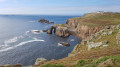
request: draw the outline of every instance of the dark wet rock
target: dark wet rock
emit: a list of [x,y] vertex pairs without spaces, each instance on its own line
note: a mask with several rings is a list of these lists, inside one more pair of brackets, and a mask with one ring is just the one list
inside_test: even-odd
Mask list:
[[49,22],[49,20],[41,19],[37,22],[44,23],[48,23],[46,24],[55,23],[53,22]]
[[59,43],[62,44],[64,46],[70,46],[70,44],[69,43],[61,42],[63,43]]
[[54,30],[54,34],[55,32],[56,27],[55,26],[51,26],[47,32],[47,34],[52,34]]
[[40,31],[38,30],[34,30],[31,32],[40,33]]
[[43,32],[47,32],[49,30],[42,30]]

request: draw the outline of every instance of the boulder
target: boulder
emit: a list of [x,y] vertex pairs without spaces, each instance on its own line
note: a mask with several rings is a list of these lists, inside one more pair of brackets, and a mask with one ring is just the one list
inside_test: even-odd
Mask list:
[[43,32],[47,32],[49,30],[42,30]]
[[62,44],[64,46],[70,46],[70,44],[69,43],[61,42],[63,43],[59,43]]
[[35,65],[39,65],[45,63],[43,62],[47,62],[47,59],[43,58],[37,58],[35,64]]
[[69,31],[68,31],[67,27],[61,27],[57,26],[56,28],[55,35],[62,37],[69,37],[70,35]]
[[116,37],[117,43],[118,44],[120,44],[120,33],[118,33]]
[[110,42],[107,40],[102,43],[104,44],[108,44]]
[[110,26],[105,26],[106,29],[110,29]]
[[87,44],[87,41],[83,41],[82,40],[81,45],[83,45]]
[[120,29],[120,23],[118,26],[117,24],[117,29]]

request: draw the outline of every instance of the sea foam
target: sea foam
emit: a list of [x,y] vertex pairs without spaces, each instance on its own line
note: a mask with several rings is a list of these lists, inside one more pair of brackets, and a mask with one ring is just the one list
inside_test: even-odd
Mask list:
[[18,47],[24,45],[28,43],[39,41],[41,42],[45,42],[45,40],[32,40],[28,41],[22,42],[17,45],[3,49],[0,50],[0,52],[2,52],[10,50]]
[[[15,43],[16,42],[20,39],[23,39],[24,37],[24,35],[22,35],[20,36],[11,38],[11,39],[5,41],[3,45],[0,45],[0,49],[1,47],[0,52],[2,52],[7,51],[15,48],[23,45],[29,43],[38,41],[43,42],[45,42],[45,40],[41,40],[34,37],[32,39],[34,40],[31,40],[19,43],[19,44],[12,46],[11,44]],[[26,31],[25,34],[26,36],[29,32],[30,34],[30,31]],[[35,31],[37,30],[32,30]],[[41,30],[40,32],[42,32]]]

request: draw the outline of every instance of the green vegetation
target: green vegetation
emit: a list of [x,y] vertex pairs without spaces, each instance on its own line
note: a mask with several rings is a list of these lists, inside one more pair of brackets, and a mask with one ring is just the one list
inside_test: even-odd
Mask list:
[[[83,41],[79,46],[79,44],[75,46],[73,51],[68,55],[70,56],[59,60],[48,62],[51,63],[46,65],[43,67],[48,67],[46,66],[53,67],[68,67],[72,66],[70,67],[120,67],[120,44],[117,44],[118,39],[116,39],[116,37],[120,31],[117,27],[116,28],[117,24],[120,24],[120,13],[116,13],[106,12],[104,13],[91,13],[87,14],[82,17],[72,18],[72,20],[76,20],[74,21],[79,22],[78,26],[80,26],[82,24],[83,24],[94,27],[95,26],[99,26],[104,25],[106,26],[113,25],[112,28],[108,29],[103,29],[103,30],[98,32],[93,35],[96,37],[91,37],[93,38],[84,42],[84,39]],[[89,49],[88,42],[90,46],[91,45],[90,42],[93,44],[101,42],[99,43],[103,43],[99,45],[101,46],[94,47],[89,50],[87,49]],[[56,24],[63,27],[66,25],[64,24]],[[64,64],[62,65],[60,66],[61,65],[56,65],[57,64],[59,64],[60,63]],[[110,35],[109,33],[112,31],[112,32]],[[68,66],[66,65],[70,65],[70,66]],[[54,65],[51,64],[55,64],[55,65]],[[62,66],[64,65],[65,65],[66,66]],[[115,24],[116,26],[114,26]],[[79,28],[81,27],[77,27]],[[107,40],[107,44],[106,42]],[[85,43],[86,42],[88,43]]]
[[[102,36],[102,33],[95,38],[90,41],[93,42],[91,41],[98,42],[105,42],[103,41],[108,40],[108,45],[112,47],[113,46],[118,46],[116,40],[117,33],[120,31],[117,29],[111,29],[113,30],[113,34],[104,36],[103,34]],[[109,30],[110,32],[109,28],[108,30],[106,29],[107,32]],[[98,38],[101,37],[100,39]]]
[[[74,67],[97,67],[101,66],[106,67],[119,67],[120,65],[120,55],[115,55],[117,56],[106,56],[96,59],[82,59],[77,62],[77,64],[71,66]],[[68,66],[64,66],[59,64],[47,64],[40,67],[66,67]]]
[[120,13],[119,13],[106,12],[102,13],[92,13],[86,14],[82,17],[71,18],[74,20],[78,20],[79,23],[82,24],[90,26],[94,26],[103,25],[112,25],[119,24],[120,22],[120,18],[119,20],[120,16]]
[[40,67],[66,67],[60,64],[47,64]]
[[[117,56],[107,56],[97,59],[88,59],[84,60],[86,59],[78,61],[79,62],[75,65],[72,66],[75,67],[96,67],[100,65],[107,67],[119,67],[120,65],[120,55],[115,55]],[[103,63],[103,64],[102,65],[102,63]]]
[[56,24],[57,26],[66,27],[65,24]]

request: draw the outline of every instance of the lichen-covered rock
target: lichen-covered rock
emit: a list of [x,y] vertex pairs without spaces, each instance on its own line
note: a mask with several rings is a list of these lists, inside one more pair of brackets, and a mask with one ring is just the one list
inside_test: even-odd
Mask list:
[[110,29],[110,26],[105,26],[106,29]]
[[118,29],[120,29],[120,24],[115,27]]
[[104,36],[113,34],[113,31],[109,31],[107,32],[103,32],[102,36],[103,34]]
[[92,49],[90,48],[95,48],[100,46],[104,43],[102,42],[98,42],[96,43],[92,42],[88,44],[88,50]]
[[120,44],[120,35],[119,31],[116,37],[117,43],[118,44]]
[[109,41],[107,40],[102,43],[106,44],[110,42]]
[[113,31],[109,31],[108,34],[109,35],[113,34]]
[[107,32],[104,32],[102,35],[106,36],[107,34],[108,36]]
[[87,44],[87,41],[82,40],[81,43],[81,45],[83,45]]
[[35,65],[39,65],[45,62],[47,62],[47,59],[43,58],[37,58],[35,64]]

